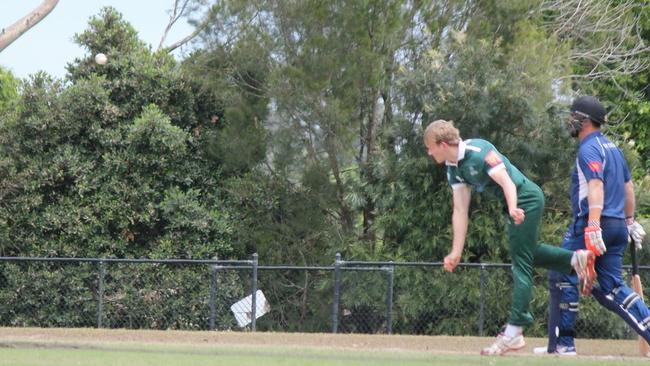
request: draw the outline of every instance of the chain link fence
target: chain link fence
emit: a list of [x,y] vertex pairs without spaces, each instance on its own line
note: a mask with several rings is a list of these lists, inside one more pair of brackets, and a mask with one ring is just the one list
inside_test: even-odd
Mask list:
[[[495,335],[507,320],[511,294],[510,266],[506,264],[462,264],[452,275],[443,271],[440,263],[416,262],[369,262],[343,261],[338,254],[332,266],[313,267],[280,265],[272,266],[259,265],[256,254],[249,260],[228,261],[218,260],[143,260],[80,258],[26,258],[0,257],[0,326],[19,327],[89,327],[106,328],[308,332],[482,336]],[[623,321],[589,297],[581,300],[577,331],[580,338],[625,339],[637,336]],[[534,278],[536,291],[530,308],[537,320],[525,330],[528,336],[545,337],[548,301],[546,273],[540,270]],[[231,307],[241,301],[245,301],[245,324],[238,323]],[[642,266],[638,269],[642,278],[647,284],[649,267]],[[630,276],[630,268],[625,266],[626,276]],[[265,302],[269,308],[258,307]]]

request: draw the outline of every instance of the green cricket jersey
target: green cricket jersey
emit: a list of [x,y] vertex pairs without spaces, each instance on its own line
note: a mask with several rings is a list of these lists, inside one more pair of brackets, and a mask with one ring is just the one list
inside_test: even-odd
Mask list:
[[527,180],[523,174],[504,156],[488,141],[481,139],[469,139],[459,143],[458,164],[447,162],[447,176],[449,184],[453,187],[459,184],[467,184],[473,186],[477,192],[486,192],[502,200],[505,200],[502,189],[489,175],[493,171],[500,169],[506,169],[513,183],[518,187],[522,185]]
[[502,188],[488,175],[497,169],[505,169],[513,182],[517,187],[517,207],[525,209],[525,220],[516,226],[509,217],[507,228],[508,230],[509,251],[512,261],[512,274],[513,282],[512,301],[508,323],[513,325],[526,326],[532,324],[533,317],[529,310],[529,305],[532,298],[533,276],[533,268],[537,266],[568,274],[572,269],[571,265],[572,251],[549,245],[538,243],[539,229],[544,207],[544,196],[542,191],[538,186],[528,179],[504,156],[489,142],[481,139],[464,140],[459,145],[457,164],[447,163],[448,180],[452,187],[462,184],[468,184],[479,192],[485,191],[499,199],[505,201]]

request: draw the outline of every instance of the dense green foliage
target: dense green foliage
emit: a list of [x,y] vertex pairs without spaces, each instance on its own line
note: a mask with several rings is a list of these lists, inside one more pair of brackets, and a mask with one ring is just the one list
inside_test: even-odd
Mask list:
[[100,16],[92,19],[88,30],[77,36],[77,41],[94,55],[100,44],[107,49],[111,62],[104,66],[94,64],[91,57],[69,64],[69,81],[62,83],[40,73],[23,82],[15,113],[7,113],[1,128],[2,160],[1,251],[3,255],[114,257],[178,257],[205,258],[232,253],[231,229],[219,197],[219,168],[202,145],[201,131],[216,129],[210,118],[220,112],[210,101],[210,94],[201,92],[196,84],[179,73],[172,58],[165,54],[152,54],[137,38],[134,30],[113,9],[105,9]]
[[[246,258],[256,251],[266,264],[326,265],[341,251],[345,259],[440,261],[451,247],[451,196],[443,170],[427,158],[422,141],[422,127],[434,119],[454,119],[464,138],[481,137],[491,141],[545,191],[548,205],[541,240],[558,245],[570,217],[566,195],[575,146],[563,129],[561,111],[566,108],[566,97],[586,91],[601,95],[620,124],[608,129],[628,154],[639,190],[639,216],[650,215],[649,206],[650,108],[647,89],[648,69],[634,75],[621,74],[610,80],[564,80],[592,67],[587,61],[573,62],[574,38],[564,37],[549,26],[562,12],[541,8],[545,1],[406,1],[397,0],[339,1],[223,1],[195,50],[180,63],[164,52],[152,52],[114,9],[106,8],[74,39],[89,52],[70,63],[65,81],[40,73],[20,82],[0,69],[0,254],[10,256],[195,258]],[[472,208],[464,262],[508,262],[502,204],[474,194]],[[330,279],[289,272],[261,284],[274,289],[277,299],[291,299],[293,305],[275,309],[289,328],[317,313],[324,304],[300,302],[302,295],[330,291]],[[400,299],[413,317],[425,317],[431,298]],[[357,308],[373,308],[377,293],[349,293]],[[638,8],[642,35],[647,41],[650,24],[647,4]],[[406,288],[420,284],[427,278],[413,273],[400,285]],[[431,326],[428,332],[462,332],[445,322]],[[5,276],[16,283],[31,281],[8,269]],[[107,53],[107,65],[94,64],[92,54]],[[586,35],[587,45],[605,42],[600,35]],[[241,286],[228,283],[230,294],[241,293]],[[207,2],[193,1],[196,15]],[[151,285],[142,283],[130,286],[126,292]],[[54,268],[53,275],[65,277],[65,272]],[[174,274],[166,273],[164,278],[174,283]],[[470,286],[472,278],[459,279]]]
[[17,99],[18,95],[17,88],[18,82],[14,76],[9,72],[0,67],[0,113],[8,112],[8,109],[13,107],[12,103]]

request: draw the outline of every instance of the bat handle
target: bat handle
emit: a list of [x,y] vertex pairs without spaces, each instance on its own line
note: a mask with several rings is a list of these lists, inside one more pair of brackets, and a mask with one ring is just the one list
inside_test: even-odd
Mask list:
[[638,275],[638,265],[637,248],[636,241],[632,240],[630,242],[630,247],[632,263],[632,274],[634,275]]

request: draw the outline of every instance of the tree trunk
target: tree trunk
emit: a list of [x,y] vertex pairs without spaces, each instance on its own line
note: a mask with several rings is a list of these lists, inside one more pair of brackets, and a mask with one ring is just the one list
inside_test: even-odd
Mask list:
[[[366,158],[363,164],[366,182],[371,185],[375,184],[377,180],[373,172],[373,164],[375,160],[375,156],[378,152],[377,137],[380,125],[384,117],[385,108],[384,107],[384,102],[379,91],[371,93],[372,110],[368,121],[365,138],[366,152]],[[363,237],[370,243],[374,250],[374,242],[376,238],[374,225],[374,221],[376,214],[374,197],[366,194],[366,203],[363,210]]]
[[58,4],[59,0],[44,0],[40,5],[25,16],[10,26],[2,29],[0,36],[0,52],[47,16],[55,7]]
[[340,214],[340,221],[344,230],[348,232],[352,231],[353,227],[353,215],[351,210],[345,200],[345,190],[338,163],[336,156],[337,156],[335,149],[333,146],[331,134],[328,132],[325,137],[325,146],[328,158],[333,175],[336,182],[337,192],[337,199],[341,207]]

